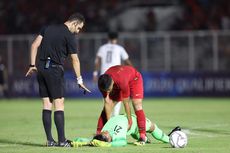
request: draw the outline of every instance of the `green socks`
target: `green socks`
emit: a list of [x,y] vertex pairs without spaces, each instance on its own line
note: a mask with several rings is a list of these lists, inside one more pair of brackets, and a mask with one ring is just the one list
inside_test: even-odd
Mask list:
[[151,134],[154,138],[161,141],[165,143],[169,143],[169,139],[168,135],[165,134],[162,130],[158,128],[156,124],[155,123],[155,128],[153,132]]

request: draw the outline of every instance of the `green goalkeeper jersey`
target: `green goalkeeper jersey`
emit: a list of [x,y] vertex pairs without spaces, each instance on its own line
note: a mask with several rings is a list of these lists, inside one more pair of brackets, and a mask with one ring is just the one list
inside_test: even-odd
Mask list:
[[[104,126],[102,130],[103,131],[108,131],[110,135],[112,138],[112,143],[111,141],[112,146],[125,146],[127,143],[126,135],[131,135],[133,138],[138,139],[139,139],[139,132],[137,124],[137,120],[135,115],[132,115],[132,125],[129,131],[127,131],[128,127],[128,120],[126,116],[127,115],[118,115],[109,119],[105,125]],[[151,123],[146,117],[146,131],[148,131],[151,125]]]

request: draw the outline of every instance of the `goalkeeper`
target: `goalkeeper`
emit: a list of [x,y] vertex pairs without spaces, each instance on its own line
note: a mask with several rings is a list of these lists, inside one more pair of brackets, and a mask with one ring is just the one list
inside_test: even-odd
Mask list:
[[[111,146],[115,147],[126,146],[127,144],[127,140],[126,136],[130,134],[133,138],[138,140],[140,138],[139,133],[137,122],[137,119],[135,115],[132,115],[132,119],[133,123],[129,131],[128,128],[128,121],[126,115],[119,115],[113,117],[108,120],[102,129],[100,133],[94,136],[92,140],[81,138],[76,138],[72,143],[73,147],[78,147],[86,145],[87,146],[107,147],[111,147]],[[153,123],[148,119],[146,117],[146,132],[151,134],[154,138],[165,143],[169,143],[169,136],[164,133],[161,129],[159,129],[157,125]],[[178,130],[180,130],[180,127],[176,127],[173,131]],[[133,145],[140,145],[138,141],[133,143],[135,144]],[[147,140],[147,136],[145,139]]]

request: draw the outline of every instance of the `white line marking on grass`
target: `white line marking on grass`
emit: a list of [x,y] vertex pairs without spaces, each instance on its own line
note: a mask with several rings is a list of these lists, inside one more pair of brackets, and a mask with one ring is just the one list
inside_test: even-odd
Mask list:
[[[195,131],[196,129],[200,129],[198,128],[193,128],[191,129],[182,129],[182,131],[188,135],[194,136],[197,137],[207,137],[211,138],[216,137],[228,137],[229,135],[218,133],[206,131],[205,132],[199,131]],[[222,125],[218,125],[219,128],[219,126],[223,127],[223,123]],[[212,127],[214,127],[213,125]],[[210,126],[209,127],[210,129]]]
[[15,145],[16,144],[0,144],[0,148],[7,147]]
[[201,132],[197,133],[199,132],[192,132],[190,131],[192,130],[186,129],[181,130],[187,134],[187,135],[198,136],[212,137],[218,137],[218,135],[208,134],[206,134]]
[[227,123],[223,124],[211,124],[210,122],[210,125],[198,126],[191,128],[189,129],[195,130],[196,129],[207,128],[207,129],[221,127],[229,127],[230,125],[230,124],[225,124]]

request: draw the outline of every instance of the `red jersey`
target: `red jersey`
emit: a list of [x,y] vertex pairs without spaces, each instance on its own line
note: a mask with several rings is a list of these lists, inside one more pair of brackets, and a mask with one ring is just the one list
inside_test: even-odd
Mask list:
[[[134,68],[130,66],[123,66],[117,65],[119,66],[114,66],[109,68],[105,73],[111,76],[113,81],[114,81],[113,89],[110,93],[109,95],[110,99],[114,100],[115,101],[121,101],[125,98],[132,97],[130,98],[143,99],[143,80],[141,74]],[[103,96],[105,97],[107,96],[107,92],[102,92]]]

